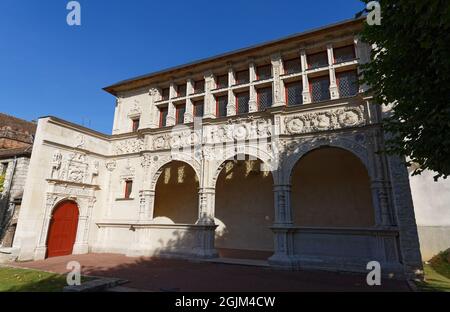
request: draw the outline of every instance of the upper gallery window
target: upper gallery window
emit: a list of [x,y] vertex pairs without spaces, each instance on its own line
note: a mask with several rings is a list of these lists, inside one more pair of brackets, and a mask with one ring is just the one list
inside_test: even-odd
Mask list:
[[355,52],[354,45],[350,45],[350,46],[341,47],[339,48],[335,48],[333,53],[334,57],[334,60],[335,64],[353,60],[356,58]]
[[223,74],[225,75],[220,75],[216,77],[216,85],[217,89],[224,88],[228,87],[228,74]]
[[272,98],[273,100],[272,93],[272,87],[264,87],[266,88],[261,88],[257,89],[257,97],[258,111],[262,111],[272,106]]
[[303,103],[303,95],[302,97],[303,88],[302,81],[296,81],[294,82],[288,83],[285,85],[286,99],[286,103],[288,106],[292,106],[299,105]]
[[161,99],[162,101],[169,100],[170,89],[168,88],[163,88],[161,91]]
[[203,117],[204,113],[204,101],[202,100],[198,100],[200,101],[196,101],[193,103],[194,111],[194,117]]
[[261,80],[268,79],[272,77],[272,73],[271,72],[272,67],[269,63],[268,65],[259,66],[256,68],[257,80]]
[[176,124],[180,124],[184,123],[184,117],[186,110],[186,105],[184,104],[178,104],[180,105],[176,105]]
[[250,96],[248,91],[246,91],[244,92],[236,93],[236,110],[238,114],[248,113],[249,111],[249,102]]
[[248,70],[238,71],[237,71],[235,75],[236,77],[236,84],[244,84],[249,82],[249,70],[247,69]]
[[356,70],[350,70],[352,71],[347,71],[339,73],[336,74],[337,84],[338,84],[339,92],[340,97],[348,97],[356,95],[359,92],[358,77]]
[[125,191],[124,198],[126,199],[130,199],[132,191],[133,181],[131,180],[126,180],[125,183]]
[[203,80],[198,80],[200,81],[195,81],[194,84],[194,94],[203,93],[205,90],[205,81]]
[[295,58],[293,59],[285,60],[284,63],[284,72],[285,74],[289,74],[301,72],[302,68],[301,67],[301,62],[300,58]]
[[329,65],[328,62],[327,50],[322,52],[316,53],[307,55],[307,58],[308,68],[311,69],[327,66]]
[[228,96],[226,95],[222,96],[217,96],[216,99],[216,116],[219,117],[223,117],[227,116],[227,110],[228,100]]
[[326,76],[310,79],[309,83],[310,85],[310,90],[312,102],[318,102],[328,100],[330,99],[330,90],[329,92],[330,82],[328,74],[327,76]]
[[168,112],[168,108],[166,107],[164,107],[159,109],[160,111],[160,121],[159,123],[160,127],[165,127],[166,125]]
[[186,84],[181,84],[177,86],[177,97],[182,97],[186,96]]

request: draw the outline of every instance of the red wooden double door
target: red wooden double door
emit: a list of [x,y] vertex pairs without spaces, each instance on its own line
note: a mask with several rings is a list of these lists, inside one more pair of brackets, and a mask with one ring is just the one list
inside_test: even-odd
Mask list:
[[47,257],[54,257],[72,254],[73,246],[75,242],[77,230],[79,211],[76,203],[71,201],[64,201],[55,207],[49,226],[47,242]]

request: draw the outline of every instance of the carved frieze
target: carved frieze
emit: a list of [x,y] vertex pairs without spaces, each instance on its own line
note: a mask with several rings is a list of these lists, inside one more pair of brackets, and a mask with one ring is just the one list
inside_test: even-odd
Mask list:
[[365,121],[363,111],[363,106],[356,107],[342,108],[323,111],[298,114],[291,116],[285,117],[285,128],[287,134],[296,134],[320,131],[331,130],[364,125]]
[[140,138],[132,138],[134,139],[129,139],[122,141],[116,142],[114,145],[114,150],[116,154],[116,155],[125,154],[138,153],[143,150],[145,145],[144,143],[144,139]]

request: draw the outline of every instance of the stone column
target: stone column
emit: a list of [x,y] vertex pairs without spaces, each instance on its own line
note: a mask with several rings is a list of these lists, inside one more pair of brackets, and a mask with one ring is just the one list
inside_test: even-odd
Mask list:
[[153,219],[154,209],[155,190],[141,190],[139,193],[140,201],[139,216],[139,220],[142,221],[149,221]]
[[121,109],[121,102],[120,98],[116,98],[116,101],[114,115],[113,129],[112,134],[118,134],[120,130],[119,124],[119,120],[121,112],[120,113]]
[[329,67],[329,73],[330,85],[329,89],[330,93],[330,97],[331,99],[335,99],[339,98],[339,92],[336,80],[336,76],[334,66],[334,56],[333,47],[330,43],[327,46],[327,52]]
[[[193,122],[194,114],[194,110],[193,103],[192,99],[188,98],[186,100],[186,110],[184,118],[184,123],[188,123]],[[194,82],[193,80],[189,78],[187,81],[186,94],[188,95],[193,93],[194,91]]]
[[294,252],[294,237],[295,231],[293,227],[292,212],[290,203],[291,185],[274,185],[274,195],[275,221],[272,230],[274,233],[274,255],[269,258],[269,263],[274,266],[278,266],[293,269],[298,266],[298,262]]
[[256,70],[255,63],[251,60],[249,64],[249,78],[250,82],[249,93],[249,112],[256,112],[258,108],[257,107],[257,100],[256,89],[253,83],[257,78],[256,77]]
[[303,89],[302,94],[303,100],[303,104],[306,104],[311,103],[311,96],[309,88],[309,82],[308,77],[306,73],[307,67],[307,62],[306,51],[301,49],[300,54],[301,59],[302,75],[302,81]]
[[206,71],[204,75],[205,83],[205,87],[204,108],[204,117],[207,118],[215,118],[215,102],[214,97],[211,92],[214,88],[215,87],[214,76],[212,71]]
[[170,82],[170,87],[168,109],[168,113],[166,123],[167,126],[171,126],[175,125],[176,119],[175,113],[176,114],[175,106],[172,101],[172,99],[176,97],[176,86],[174,82]]
[[272,106],[284,106],[286,105],[284,97],[284,90],[283,83],[280,77],[282,70],[283,64],[282,60],[281,53],[276,53],[271,56],[271,60],[273,77],[273,95],[274,97]]
[[211,187],[200,187],[199,190],[199,215],[198,219],[197,224],[201,224],[206,225],[214,224],[215,206],[215,188]]

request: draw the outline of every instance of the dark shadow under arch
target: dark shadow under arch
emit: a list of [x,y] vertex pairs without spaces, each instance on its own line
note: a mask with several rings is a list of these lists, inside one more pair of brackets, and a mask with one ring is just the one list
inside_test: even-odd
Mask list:
[[364,165],[356,155],[344,149],[335,147],[322,147],[313,150],[302,156],[293,169],[291,174],[292,192],[291,200],[293,213],[294,224],[302,226],[333,227],[369,227],[374,225],[374,212],[372,200],[369,175]]

